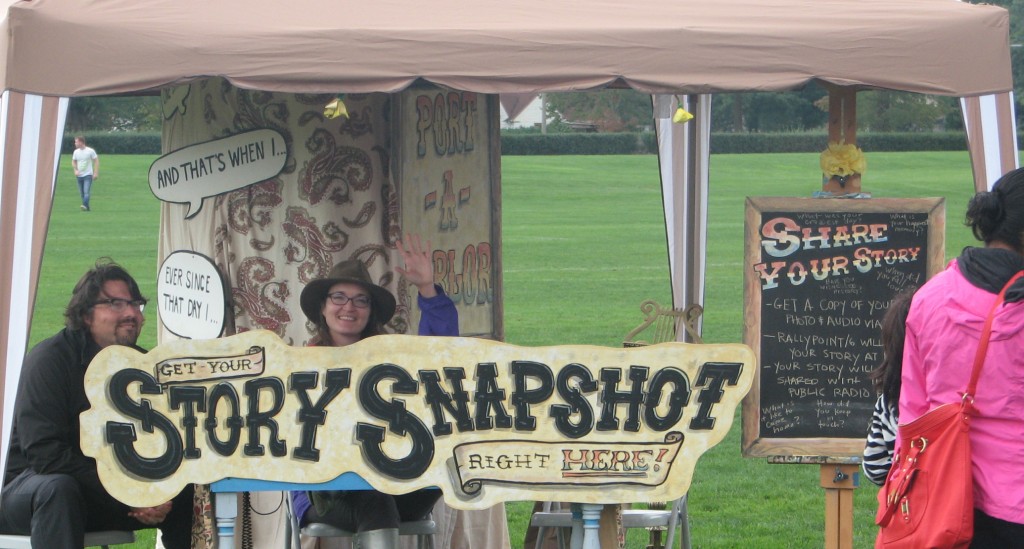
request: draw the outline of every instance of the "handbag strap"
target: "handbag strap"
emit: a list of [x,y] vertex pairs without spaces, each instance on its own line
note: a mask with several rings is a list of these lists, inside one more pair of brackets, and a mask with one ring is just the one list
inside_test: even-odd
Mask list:
[[1003,304],[1007,290],[1020,278],[1024,275],[1024,271],[1020,271],[1015,274],[1004,286],[993,303],[984,324],[975,358],[971,377],[966,391],[963,396],[965,402],[969,401],[973,402],[976,387],[986,355],[991,333],[991,328],[993,321],[994,315],[998,307]]

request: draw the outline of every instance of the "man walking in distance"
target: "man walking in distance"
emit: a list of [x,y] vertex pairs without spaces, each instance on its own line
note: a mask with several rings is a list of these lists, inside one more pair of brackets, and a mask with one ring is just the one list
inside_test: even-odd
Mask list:
[[91,187],[94,179],[98,178],[99,163],[98,156],[94,149],[90,148],[86,144],[85,138],[81,136],[75,136],[75,150],[72,155],[74,172],[77,179],[82,203],[81,208],[84,211],[90,211],[90,201]]
[[13,428],[3,490],[0,496],[0,532],[31,536],[31,547],[53,549],[82,549],[85,531],[161,528],[163,545],[168,549],[190,549],[193,508],[193,489],[190,485],[171,501],[152,508],[132,508],[121,503],[109,495],[100,482],[95,461],[81,451],[79,414],[90,407],[85,391],[84,376],[91,361],[101,349],[111,345],[123,345],[135,348],[144,321],[143,310],[146,303],[135,281],[122,267],[104,258],[82,276],[64,312],[66,328],[34,347],[25,358],[15,400]]

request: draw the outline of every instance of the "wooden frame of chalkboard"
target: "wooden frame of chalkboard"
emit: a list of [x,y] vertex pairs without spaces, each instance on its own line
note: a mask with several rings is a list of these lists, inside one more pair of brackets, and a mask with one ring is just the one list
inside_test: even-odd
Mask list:
[[742,452],[745,457],[860,457],[876,397],[867,375],[881,360],[880,322],[893,296],[908,287],[919,286],[944,267],[945,202],[943,198],[895,199],[831,199],[779,197],[747,197],[745,215],[744,298],[744,340],[758,356],[758,368],[752,388],[743,401]]

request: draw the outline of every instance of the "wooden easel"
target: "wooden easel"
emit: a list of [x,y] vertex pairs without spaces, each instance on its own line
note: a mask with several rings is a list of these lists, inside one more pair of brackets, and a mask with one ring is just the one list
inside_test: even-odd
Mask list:
[[[825,492],[825,549],[849,549],[853,547],[853,492],[857,487],[860,477],[860,466],[855,458],[852,464],[848,458],[825,458],[821,464],[820,477],[821,487]],[[828,142],[857,144],[857,93],[854,89],[828,86]],[[847,178],[846,186],[842,188],[842,193],[860,193],[860,175]],[[839,188],[827,188],[827,184],[823,191],[840,192]]]
[[[853,490],[858,487],[860,471],[859,458],[850,458],[823,458],[820,467],[820,485],[825,491],[825,549],[853,549]],[[852,89],[829,86],[829,107],[828,138],[830,143],[856,144],[856,91]],[[841,187],[832,180],[823,182],[823,190],[839,194],[861,192],[860,174],[847,178],[845,186]]]
[[[828,86],[829,104],[828,137],[829,143],[835,143],[856,144],[856,91],[852,89]],[[845,185],[841,186],[832,179],[823,182],[822,191],[838,194],[861,193],[860,174],[855,174],[846,179]]]
[[[820,485],[825,492],[825,549],[853,549],[853,493],[859,483],[860,477],[859,458],[820,458]],[[854,89],[828,86],[828,142],[857,144],[857,93]],[[821,190],[838,194],[849,193],[860,193],[860,175],[848,177],[845,186],[841,187],[830,181],[825,181]]]
[[852,549],[853,543],[854,491],[859,484],[860,466],[856,464],[822,464],[820,471],[820,484],[825,490],[825,539],[824,548],[829,549]]
[[768,463],[777,464],[820,464],[820,485],[825,491],[825,528],[824,545],[825,549],[853,549],[854,515],[854,490],[859,486],[861,457],[797,456],[773,456],[768,458]]

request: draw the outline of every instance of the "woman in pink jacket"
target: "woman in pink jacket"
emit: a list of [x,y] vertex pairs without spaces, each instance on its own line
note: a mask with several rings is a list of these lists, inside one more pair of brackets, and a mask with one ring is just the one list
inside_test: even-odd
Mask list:
[[[915,294],[908,318],[899,404],[900,423],[908,423],[940,404],[957,401],[968,382],[983,323],[998,292],[1013,275],[1024,268],[1024,169],[1018,169],[1003,176],[989,192],[978,193],[970,202],[965,220],[977,238],[985,243],[983,248],[969,247]],[[978,383],[975,402],[979,415],[972,420],[970,430],[975,488],[975,535],[971,548],[1024,547],[1024,302],[1024,278],[1007,291],[1005,304],[996,311],[986,360]]]

